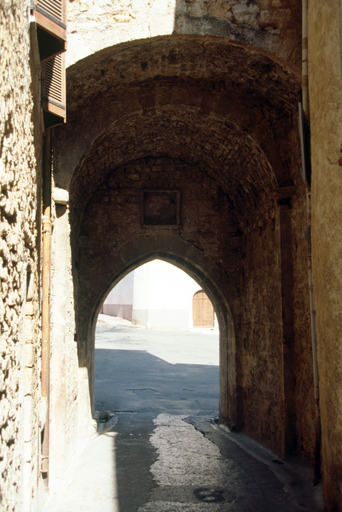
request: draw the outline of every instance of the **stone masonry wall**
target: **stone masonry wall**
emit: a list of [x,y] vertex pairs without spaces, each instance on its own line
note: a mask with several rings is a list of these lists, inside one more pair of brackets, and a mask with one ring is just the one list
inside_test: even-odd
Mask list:
[[241,346],[238,381],[242,394],[240,416],[245,431],[273,449],[282,450],[284,445],[284,428],[283,421],[284,409],[282,353],[282,325],[280,237],[279,214],[274,208],[269,218],[250,229],[247,239],[247,248],[243,272],[241,302],[242,309]]
[[0,336],[1,367],[0,382],[0,435],[1,511],[30,511],[36,493],[39,470],[39,459],[38,446],[39,432],[38,421],[40,400],[40,325],[37,269],[38,265],[38,254],[36,222],[39,216],[37,209],[37,157],[39,160],[39,140],[35,142],[32,118],[34,113],[31,85],[30,53],[30,39],[26,3],[21,0],[4,1],[0,5],[0,88],[1,92],[0,115],[0,273],[1,286],[0,321],[1,332]]
[[106,47],[125,42],[163,35],[180,34],[222,37],[245,44],[252,45],[262,50],[276,54],[281,59],[299,66],[301,61],[300,31],[301,11],[301,2],[292,0],[206,0],[122,0],[115,2],[108,0],[69,0],[68,13],[68,45],[67,66],[73,64],[79,60]]
[[[80,278],[80,299],[82,306],[82,322],[87,322],[99,294],[105,285],[110,286],[110,275],[115,271],[116,261],[120,264],[123,258],[122,248],[129,240],[140,239],[142,250],[162,231],[170,234],[166,247],[171,253],[179,238],[206,254],[208,261],[207,272],[218,262],[230,279],[228,288],[222,281],[222,291],[229,299],[233,314],[237,345],[238,386],[240,391],[238,417],[239,422],[237,426],[282,455],[285,450],[285,431],[284,414],[286,403],[291,400],[284,394],[282,273],[279,209],[275,201],[270,198],[264,221],[257,220],[242,237],[234,221],[226,195],[215,180],[209,177],[206,173],[179,160],[164,158],[150,158],[133,162],[111,172],[106,181],[97,190],[86,208],[80,232],[81,247],[76,262]],[[177,228],[168,228],[156,226],[141,226],[141,190],[170,190],[179,189],[181,193],[181,225]],[[296,378],[299,385],[310,388],[310,376],[297,373]],[[312,447],[302,428],[306,444],[305,458],[312,458]],[[307,350],[303,360],[311,359]],[[303,396],[297,402],[303,405]],[[298,339],[303,336],[303,332],[299,332]],[[291,402],[293,409],[297,405]]]
[[[282,281],[282,263],[281,240],[282,234],[278,208],[270,209],[263,222],[256,223],[248,230],[246,255],[244,263],[241,300],[242,310],[240,370],[238,377],[238,384],[241,394],[241,406],[240,415],[245,431],[276,451],[289,444],[284,423],[287,410],[293,416],[288,437],[293,440],[293,448],[305,460],[313,462],[315,455],[317,412],[315,405],[311,341],[308,278],[308,245],[303,231],[308,222],[306,207],[304,183],[297,179],[297,193],[291,200],[289,211],[291,216],[293,275],[293,288],[289,297],[284,295]],[[293,319],[293,329],[289,351],[284,343],[284,307],[292,307]],[[291,277],[285,274],[283,280],[287,283]],[[292,389],[288,387],[291,375],[293,379]]]

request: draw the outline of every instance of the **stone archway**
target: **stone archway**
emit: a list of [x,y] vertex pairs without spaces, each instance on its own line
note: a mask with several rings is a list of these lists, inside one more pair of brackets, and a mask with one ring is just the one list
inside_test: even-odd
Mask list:
[[[183,255],[157,250],[153,251],[153,247],[144,251],[142,247],[143,240],[139,239],[133,243],[127,244],[123,252],[131,255],[132,261],[116,268],[112,268],[112,274],[107,276],[106,288],[95,298],[92,312],[79,320],[84,324],[86,342],[82,352],[84,360],[81,364],[86,365],[89,373],[89,381],[90,399],[94,411],[94,349],[96,321],[104,298],[109,290],[126,275],[136,268],[156,258],[172,264],[185,272],[202,286],[214,305],[218,320],[220,336],[220,385],[219,408],[220,420],[234,429],[238,424],[236,398],[236,355],[234,323],[229,305],[219,286],[213,277],[204,270],[207,262],[197,260],[194,264],[191,260],[191,249],[186,251],[186,247],[182,245],[183,253],[187,252],[187,259]],[[161,237],[154,245],[161,248],[166,241],[165,237]]]
[[222,346],[221,410],[222,421],[246,432],[280,453],[295,449],[299,440],[303,452],[310,458],[314,449],[311,416],[313,397],[307,293],[306,244],[302,229],[305,224],[305,188],[300,176],[296,115],[299,87],[296,75],[264,54],[219,38],[179,37],[173,36],[108,48],[75,65],[69,72],[69,125],[54,132],[55,184],[70,191],[69,216],[61,210],[55,224],[56,239],[63,222],[71,247],[78,365],[82,372],[83,401],[89,403],[89,382],[91,387],[93,330],[102,299],[111,286],[133,268],[152,258],[164,259],[183,269],[200,283],[221,313]]

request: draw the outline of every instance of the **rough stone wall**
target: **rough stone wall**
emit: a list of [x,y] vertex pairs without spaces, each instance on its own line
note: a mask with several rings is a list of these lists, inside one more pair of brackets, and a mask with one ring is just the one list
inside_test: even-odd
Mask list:
[[273,53],[282,59],[299,66],[301,61],[300,31],[301,15],[301,2],[297,0],[211,0],[144,0],[140,1],[124,0],[114,3],[109,0],[70,0],[68,10],[68,24],[69,38],[67,65],[71,65],[80,59],[108,46],[124,42],[163,35],[180,34],[222,37],[245,44],[252,45],[268,52]]
[[312,182],[312,238],[313,284],[316,315],[320,392],[320,404],[322,432],[322,463],[325,500],[328,511],[342,511],[342,420],[342,378],[341,374],[342,360],[342,339],[341,335],[342,313],[342,268],[341,264],[342,238],[341,234],[342,216],[341,200],[342,194],[342,173],[337,161],[341,156],[342,128],[341,44],[340,35],[341,4],[333,0],[322,2],[315,0],[309,3],[309,92],[310,114]]
[[[308,223],[304,182],[298,176],[296,193],[291,199],[289,209],[291,219],[293,274],[293,287],[288,298],[284,293],[282,279],[286,283],[292,278],[286,274],[282,276],[282,264],[281,237],[283,236],[280,224],[279,207],[274,207],[270,209],[263,222],[259,222],[250,227],[247,238],[247,248],[243,272],[241,300],[242,311],[240,371],[238,383],[241,395],[241,408],[240,415],[242,426],[249,434],[279,453],[296,452],[304,459],[310,462],[314,462],[316,441],[317,413],[314,397],[314,389],[309,302],[308,271],[308,244],[303,231]],[[293,310],[293,326],[289,347],[284,343],[286,315],[286,310],[290,306]],[[286,415],[290,415],[291,426],[286,427]],[[288,380],[293,379],[292,388]]]
[[[157,235],[163,233],[172,238],[180,236],[181,240],[192,243],[201,251],[205,251],[206,256],[214,261],[225,261],[232,271],[237,266],[231,250],[233,243],[228,240],[234,235],[236,227],[229,210],[229,205],[226,196],[216,181],[208,177],[206,173],[181,161],[168,158],[151,158],[137,161],[112,171],[105,182],[96,191],[87,207],[80,230],[80,239],[83,246],[77,264],[81,269],[81,300],[86,307],[93,306],[96,300],[94,286],[101,291],[101,286],[110,288],[109,279],[114,270],[115,260],[120,253],[121,248],[136,237]],[[142,190],[179,190],[181,198],[181,225],[176,227],[150,226],[141,226],[141,194]],[[83,314],[85,318],[92,312],[84,310]],[[93,282],[93,275],[97,275],[96,283]]]
[[1,511],[30,510],[36,493],[39,470],[38,440],[39,436],[38,420],[40,403],[40,323],[38,290],[39,282],[37,273],[39,248],[36,225],[39,215],[37,208],[37,182],[40,178],[37,172],[37,161],[41,159],[39,132],[34,133],[33,120],[34,113],[31,85],[30,53],[30,41],[26,2],[19,0],[5,1],[0,4],[0,88],[1,92],[0,117],[0,269],[1,290],[0,319],[1,330],[0,423],[1,436],[0,459],[1,485]]
[[279,214],[275,208],[270,213],[269,218],[250,228],[247,239],[247,248],[242,281],[241,306],[242,310],[241,314],[242,320],[240,341],[241,345],[239,385],[242,392],[240,417],[245,431],[273,449],[282,452],[284,445],[284,407],[282,353],[282,327],[280,237]]
[[[297,409],[299,425],[291,434],[305,444],[301,451],[306,459],[313,460],[314,438],[310,438],[312,421],[308,408],[313,405],[312,376],[310,372],[311,354],[305,344],[308,340],[307,326],[298,326],[292,350],[299,353],[305,347],[295,370],[297,388],[295,400],[283,393],[287,374],[284,369],[282,276],[279,208],[274,197],[269,199],[264,219],[258,218],[246,228],[242,237],[231,211],[231,205],[217,181],[201,170],[178,160],[167,158],[151,158],[139,160],[112,171],[88,203],[80,230],[81,247],[76,262],[80,278],[80,293],[79,300],[82,305],[81,324],[88,322],[99,294],[110,286],[110,277],[122,260],[131,256],[123,253],[127,242],[140,239],[142,253],[163,230],[168,238],[166,248],[172,253],[178,238],[204,252],[208,260],[207,272],[218,263],[230,280],[229,285],[221,283],[222,291],[230,299],[237,343],[238,397],[238,426],[283,456],[285,452],[286,424],[284,420],[286,405],[291,410]],[[141,226],[141,190],[169,190],[178,189],[181,193],[181,226],[177,228]],[[306,290],[306,260],[294,250],[299,287]],[[300,233],[304,219],[293,219],[293,232]],[[300,304],[300,310],[307,320],[307,304]],[[302,298],[296,290],[297,307]],[[310,368],[307,372],[302,371],[305,364]],[[301,206],[303,197],[296,199]]]

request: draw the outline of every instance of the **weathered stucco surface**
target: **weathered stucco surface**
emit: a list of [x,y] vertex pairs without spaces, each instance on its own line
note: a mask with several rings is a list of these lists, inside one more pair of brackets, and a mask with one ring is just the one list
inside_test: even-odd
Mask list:
[[82,377],[79,373],[77,353],[77,346],[75,342],[74,303],[74,292],[70,278],[71,268],[70,231],[66,206],[57,204],[54,209],[53,222],[52,262],[51,275],[51,287],[53,291],[51,295],[51,361],[50,412],[51,416],[50,435],[52,441],[50,445],[50,460],[54,462],[50,466],[50,490],[54,490],[62,485],[66,470],[71,464],[76,452],[79,448],[78,435],[84,434],[80,427],[83,419],[78,417],[79,413],[79,402],[82,391]]
[[39,467],[39,422],[42,409],[40,398],[40,321],[38,287],[39,243],[39,212],[37,204],[37,189],[41,183],[38,171],[41,157],[41,146],[39,118],[35,117],[36,131],[33,122],[35,114],[31,85],[30,42],[26,4],[22,1],[4,1],[0,7],[0,88],[2,93],[0,108],[0,270],[1,290],[0,317],[1,335],[0,341],[1,363],[0,390],[1,403],[0,412],[1,446],[0,461],[1,485],[1,511],[29,510],[36,496]]
[[342,510],[341,488],[342,476],[342,426],[341,417],[342,381],[341,377],[342,355],[341,325],[342,321],[342,278],[341,255],[342,246],[341,223],[342,172],[337,160],[341,157],[342,131],[341,45],[339,19],[340,19],[339,2],[331,0],[324,2],[314,1],[310,3],[309,16],[309,62],[310,80],[309,84],[310,104],[312,183],[312,238],[313,260],[313,281],[317,328],[320,388],[320,403],[322,422],[322,457],[325,499],[329,510]]

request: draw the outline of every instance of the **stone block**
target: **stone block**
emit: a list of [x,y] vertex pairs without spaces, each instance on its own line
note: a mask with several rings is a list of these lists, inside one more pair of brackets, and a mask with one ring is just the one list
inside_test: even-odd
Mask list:
[[27,368],[31,368],[34,366],[35,362],[35,349],[33,344],[31,343],[25,343],[25,353],[24,357],[25,365]]

